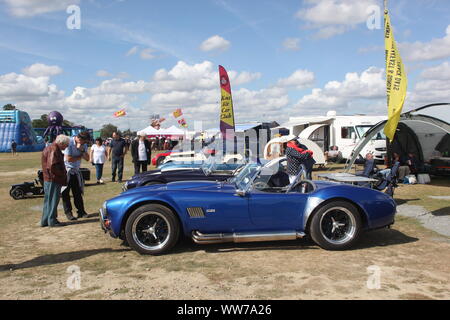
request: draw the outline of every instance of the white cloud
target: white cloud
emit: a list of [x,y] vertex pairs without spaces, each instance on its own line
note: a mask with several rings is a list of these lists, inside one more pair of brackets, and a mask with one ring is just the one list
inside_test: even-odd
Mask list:
[[34,64],[29,66],[22,69],[22,72],[26,75],[32,77],[47,77],[57,75],[63,72],[62,68],[58,66],[54,65],[55,66],[50,66],[40,63],[36,63]]
[[318,29],[316,36],[320,38],[329,38],[335,35],[344,33],[359,24],[365,23],[372,13],[370,9],[379,4],[377,0],[361,0],[357,1],[351,0],[311,0],[307,3],[313,4],[311,7],[301,9],[296,14],[296,18],[300,19],[306,23],[306,27],[316,29]]
[[8,7],[8,10],[11,15],[19,17],[30,17],[46,13],[58,11],[66,10],[69,5],[79,4],[81,0],[4,0],[4,1]]
[[55,88],[50,86],[49,79],[48,77],[31,77],[26,75],[13,73],[7,73],[9,74],[0,75],[0,98],[3,100],[23,100],[49,95],[49,92]]
[[[417,107],[426,104],[442,102],[450,102],[450,63],[446,61],[442,63],[442,64],[424,69],[421,74],[419,80],[416,84],[413,91],[409,96],[407,100],[409,106]],[[449,115],[447,111],[447,119],[449,119]]]
[[146,49],[141,50],[140,55],[141,59],[147,60],[154,59],[156,57],[153,53],[155,52],[155,50],[150,48],[146,48]]
[[201,46],[200,44],[200,49],[203,51],[211,51],[216,50],[223,51],[227,50],[230,46],[230,42],[221,37],[217,35],[215,35],[202,42]]
[[282,45],[285,50],[292,51],[296,51],[300,50],[300,39],[298,38],[287,38],[283,41]]
[[[303,112],[312,113],[325,112],[331,108],[338,111],[351,111],[351,106],[359,101],[367,99],[375,101],[385,99],[385,88],[384,70],[373,67],[371,67],[359,74],[357,73],[346,73],[344,81],[330,81],[322,88],[314,88],[310,94],[304,96],[298,101],[294,107],[299,113]],[[375,111],[368,103],[366,112],[372,113]],[[361,103],[358,107],[358,111],[363,111],[365,103]]]
[[298,69],[300,70],[297,70],[288,77],[287,78],[283,78],[278,80],[277,85],[279,87],[284,87],[288,88],[291,87],[298,89],[303,89],[312,85],[315,79],[314,73],[310,71],[306,70]]
[[428,68],[423,70],[421,74],[421,77],[425,79],[446,80],[450,80],[450,64],[447,60],[441,64],[437,66],[431,67]]
[[450,25],[448,25],[446,29],[446,35],[442,38],[433,39],[428,42],[422,42],[418,41],[411,43],[407,43],[407,42],[399,44],[400,52],[402,56],[406,60],[413,61],[435,60],[450,57]]
[[97,76],[100,77],[109,77],[113,75],[108,72],[109,71],[103,70],[98,70],[96,73]]
[[136,54],[138,51],[138,46],[135,46],[131,48],[126,54],[126,56],[130,56]]

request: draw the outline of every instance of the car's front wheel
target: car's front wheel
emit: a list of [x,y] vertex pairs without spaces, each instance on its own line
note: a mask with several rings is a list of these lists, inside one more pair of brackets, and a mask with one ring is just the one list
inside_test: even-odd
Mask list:
[[362,226],[361,218],[357,209],[353,204],[343,201],[333,201],[323,206],[316,212],[312,218],[310,226],[310,233],[313,241],[326,250],[340,250],[347,249],[354,245],[358,239],[361,232]]
[[126,223],[125,230],[126,239],[128,243],[133,249],[142,254],[150,254],[155,255],[164,253],[170,250],[176,243],[179,237],[180,227],[178,220],[174,213],[166,207],[158,204],[146,204],[134,210],[129,217]]

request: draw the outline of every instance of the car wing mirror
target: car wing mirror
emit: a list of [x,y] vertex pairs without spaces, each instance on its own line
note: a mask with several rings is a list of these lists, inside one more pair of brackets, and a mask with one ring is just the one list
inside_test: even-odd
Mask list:
[[245,197],[247,193],[246,192],[245,190],[237,189],[235,194],[236,196]]

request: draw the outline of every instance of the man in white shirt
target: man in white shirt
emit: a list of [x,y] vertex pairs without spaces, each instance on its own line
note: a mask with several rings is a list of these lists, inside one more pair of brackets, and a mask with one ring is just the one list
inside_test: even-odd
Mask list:
[[131,152],[133,160],[135,171],[135,175],[139,173],[142,168],[142,172],[147,171],[147,165],[150,164],[151,156],[151,147],[150,142],[146,138],[146,136],[143,132],[139,137],[139,138],[134,140],[131,144]]

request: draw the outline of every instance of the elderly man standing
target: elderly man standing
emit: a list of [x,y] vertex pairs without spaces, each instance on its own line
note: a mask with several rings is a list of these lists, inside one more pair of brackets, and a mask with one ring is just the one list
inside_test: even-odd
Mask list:
[[64,135],[59,135],[52,144],[48,146],[43,150],[41,159],[42,165],[44,184],[44,202],[43,213],[40,224],[43,227],[49,226],[52,227],[63,226],[65,225],[57,220],[57,207],[59,203],[61,187],[67,184],[66,179],[66,171],[62,151],[66,149],[69,144],[70,138]]
[[72,207],[70,199],[70,189],[72,192],[75,206],[77,209],[77,217],[80,218],[88,216],[84,208],[83,198],[82,197],[84,185],[84,180],[80,170],[81,160],[83,159],[89,161],[90,157],[88,150],[87,144],[90,140],[90,134],[86,131],[82,131],[78,135],[71,138],[68,146],[64,153],[65,157],[65,164],[67,172],[67,187],[63,190],[62,195],[64,211],[68,220],[76,220],[72,213]]
[[151,158],[151,147],[150,142],[146,139],[146,135],[142,132],[139,136],[139,139],[135,139],[131,144],[131,153],[134,164],[134,170],[135,168],[134,174],[136,175],[140,173],[141,167],[143,172],[147,171],[147,165],[150,164]]

